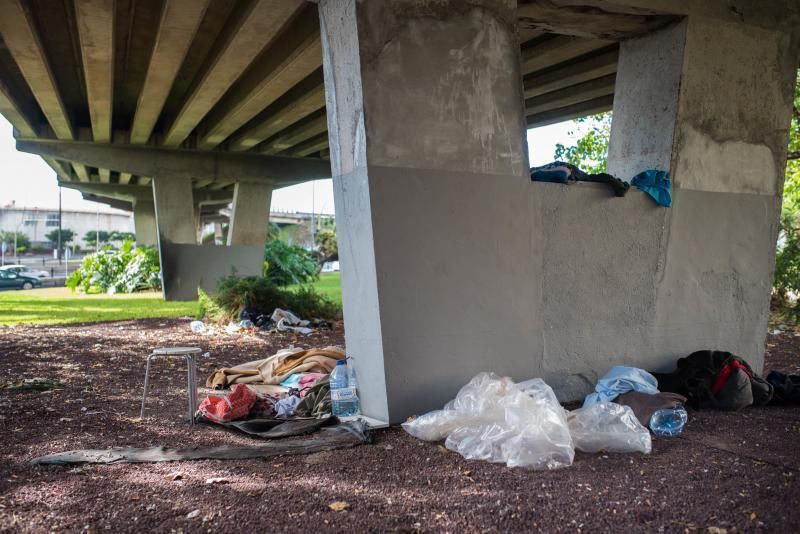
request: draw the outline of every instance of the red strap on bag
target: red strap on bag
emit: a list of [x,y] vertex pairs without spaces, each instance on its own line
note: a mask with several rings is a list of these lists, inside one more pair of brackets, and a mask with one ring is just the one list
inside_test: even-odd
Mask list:
[[752,381],[752,375],[748,369],[738,361],[734,360],[723,367],[716,379],[712,387],[712,393],[716,396],[730,377],[734,370],[739,369],[743,370]]

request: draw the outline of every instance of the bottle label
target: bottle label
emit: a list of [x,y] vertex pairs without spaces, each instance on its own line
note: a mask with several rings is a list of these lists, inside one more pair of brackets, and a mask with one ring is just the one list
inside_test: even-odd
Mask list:
[[358,399],[355,387],[347,387],[345,388],[331,389],[331,401],[354,401]]

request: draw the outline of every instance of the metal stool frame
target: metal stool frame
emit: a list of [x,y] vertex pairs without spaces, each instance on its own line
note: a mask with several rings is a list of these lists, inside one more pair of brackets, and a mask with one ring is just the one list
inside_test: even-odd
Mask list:
[[187,363],[187,371],[188,415],[191,426],[195,423],[194,419],[195,411],[197,408],[197,389],[196,368],[194,355],[200,353],[201,349],[193,347],[177,347],[173,348],[164,348],[156,349],[147,357],[145,374],[144,387],[141,409],[140,418],[144,419],[146,399],[148,394],[150,365],[153,358],[161,356],[166,357],[183,357]]

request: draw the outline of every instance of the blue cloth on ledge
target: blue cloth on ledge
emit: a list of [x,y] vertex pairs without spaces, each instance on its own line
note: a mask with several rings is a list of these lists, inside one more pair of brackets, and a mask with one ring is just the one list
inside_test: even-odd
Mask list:
[[635,176],[631,181],[631,184],[639,188],[651,196],[660,206],[671,207],[672,203],[670,188],[670,180],[668,172],[655,170],[647,170]]

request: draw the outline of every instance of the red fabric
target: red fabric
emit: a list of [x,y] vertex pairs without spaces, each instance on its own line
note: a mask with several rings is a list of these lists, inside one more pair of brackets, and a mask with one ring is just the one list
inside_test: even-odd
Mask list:
[[227,395],[221,396],[213,395],[206,398],[200,405],[199,410],[202,415],[211,420],[217,422],[228,422],[246,417],[257,400],[256,394],[244,384],[234,384],[231,392]]
[[714,395],[717,395],[727,381],[735,369],[740,369],[746,373],[752,381],[752,375],[748,369],[738,361],[734,360],[723,367],[716,379],[712,387],[712,391]]

